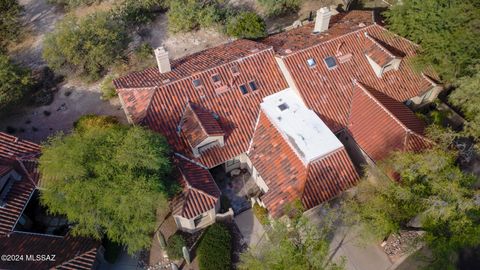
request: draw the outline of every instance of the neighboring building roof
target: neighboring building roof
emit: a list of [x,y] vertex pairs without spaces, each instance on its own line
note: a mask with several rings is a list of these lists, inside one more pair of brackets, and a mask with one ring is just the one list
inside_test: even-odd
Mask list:
[[29,200],[38,183],[38,173],[36,169],[36,159],[40,152],[40,146],[36,144],[32,143],[4,133],[0,132],[0,167],[13,169],[22,177],[20,181],[15,181],[7,194],[5,206],[0,207],[0,236],[8,233],[12,231]]
[[[286,82],[278,67],[274,57],[272,49],[264,49],[247,55],[227,64],[221,65],[160,87],[155,92],[151,101],[144,124],[151,129],[164,135],[175,151],[197,161],[210,168],[229,160],[247,151],[249,143],[254,131],[255,122],[263,98],[288,87]],[[214,147],[204,151],[198,159],[193,158],[192,150],[185,137],[178,134],[177,129],[187,102],[192,102],[206,111],[218,114],[218,123],[225,134],[223,147]],[[219,86],[214,84],[211,77],[216,74],[220,74],[222,82]],[[192,84],[192,79],[202,79],[203,86],[197,88]],[[239,88],[243,84],[248,90],[248,94],[242,94]],[[253,91],[249,84],[253,80],[258,89]],[[245,44],[242,40],[231,43],[240,46]],[[231,68],[236,67],[240,73],[233,74]],[[228,50],[223,53],[229,54]]]
[[179,126],[183,134],[191,147],[196,147],[206,139],[211,136],[223,136],[225,133],[216,119],[212,113],[205,110],[199,106],[190,102],[187,102],[184,113],[180,121]]
[[[402,102],[424,93],[432,87],[432,82],[420,74],[414,71],[409,62],[416,54],[418,46],[403,38],[395,35],[379,25],[365,23],[360,26],[350,28],[346,27],[341,36],[335,31],[335,27],[341,27],[335,25],[324,33],[328,38],[323,41],[319,40],[316,45],[309,47],[310,39],[314,38],[310,32],[312,27],[310,24],[288,32],[272,36],[262,41],[271,44],[271,39],[278,40],[289,38],[289,33],[293,31],[298,33],[293,41],[299,49],[303,45],[303,49],[293,50],[289,53],[284,53],[281,46],[276,52],[281,57],[292,77],[296,87],[308,107],[314,110],[322,119],[332,131],[337,132],[346,126],[353,92],[353,79],[357,79],[383,92],[394,99]],[[365,54],[374,38],[376,46],[380,43],[385,49],[388,45],[388,51],[404,56],[398,70],[392,70],[384,74],[381,78],[377,77]],[[349,13],[343,19],[352,18],[346,21],[342,20],[336,23],[350,25],[354,17],[363,18],[368,17],[369,11],[358,11]],[[325,62],[326,57],[334,57],[336,67],[328,68]],[[310,66],[306,63],[312,58],[316,65]]]
[[305,165],[281,133],[262,110],[259,117],[258,123],[248,155],[269,189],[261,198],[269,210],[270,214],[275,217],[281,216],[283,207],[286,203],[290,203],[296,200],[301,200],[307,210],[321,203],[331,199],[355,184],[358,179],[358,175],[343,146]]
[[172,206],[172,214],[180,216],[189,219],[193,218],[205,212],[214,208],[220,196],[220,191],[210,173],[208,170],[192,162],[177,156],[175,164],[176,164],[179,171],[179,182],[183,189],[181,193],[174,198],[171,204]]
[[385,158],[391,151],[398,150],[420,151],[431,146],[433,143],[424,137],[425,123],[416,117],[412,111],[402,103],[388,96],[383,93],[356,81],[354,90],[351,110],[348,128],[353,137],[358,144],[366,153],[371,158],[375,161]]
[[0,236],[0,254],[34,255],[55,255],[54,261],[47,260],[43,261],[30,261],[26,259],[16,262],[4,260],[0,261],[0,268],[5,269],[79,269],[86,270],[94,269],[98,250],[101,245],[98,241],[93,240],[89,238],[67,236],[63,237],[57,236],[32,234],[20,232],[15,232],[7,236]]

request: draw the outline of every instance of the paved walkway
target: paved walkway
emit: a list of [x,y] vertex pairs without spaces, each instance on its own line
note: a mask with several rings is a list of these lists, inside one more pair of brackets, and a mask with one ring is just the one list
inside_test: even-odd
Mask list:
[[251,247],[256,246],[263,238],[265,231],[263,227],[256,217],[253,213],[252,209],[249,209],[236,216],[234,220],[242,235],[245,242]]

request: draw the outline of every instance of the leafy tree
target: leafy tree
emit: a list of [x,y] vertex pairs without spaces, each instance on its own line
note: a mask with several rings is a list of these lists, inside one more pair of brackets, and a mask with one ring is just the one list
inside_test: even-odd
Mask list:
[[420,54],[417,60],[417,64],[421,67],[427,65],[431,65],[441,76],[445,80],[451,82],[458,78],[472,73],[472,64],[475,64],[480,58],[480,42],[477,41],[480,34],[480,2],[477,0],[427,0],[423,1],[413,0],[404,0],[393,6],[390,10],[385,13],[389,27],[389,29],[421,45]]
[[450,102],[461,109],[466,117],[467,121],[464,128],[466,134],[475,138],[480,141],[480,65],[475,66],[475,73],[471,76],[463,77],[457,81],[457,87],[452,93],[449,97]]
[[231,269],[231,255],[232,249],[230,232],[226,226],[220,223],[215,223],[209,227],[203,235],[197,250],[198,258],[199,262],[199,266],[201,270],[227,270]]
[[294,270],[307,269],[343,269],[343,265],[334,264],[329,261],[329,235],[332,231],[334,218],[336,214],[335,211],[325,211],[327,214],[322,219],[321,224],[314,224],[306,217],[302,215],[303,209],[297,205],[287,206],[286,212],[290,215],[290,220],[279,220],[273,221],[271,228],[267,229],[268,238],[266,237],[261,241],[257,247],[251,248],[241,255],[241,261],[238,268],[248,270],[263,270],[290,269]]
[[242,12],[229,20],[226,27],[226,31],[228,35],[239,38],[244,38],[255,39],[267,36],[266,35],[266,27],[265,23],[262,18],[253,12]]
[[39,167],[42,177],[41,203],[48,207],[49,211],[55,214],[65,215],[69,221],[75,223],[71,233],[75,235],[89,236],[100,239],[104,236],[113,241],[127,246],[129,252],[133,253],[149,246],[151,242],[151,234],[155,230],[156,210],[168,208],[167,197],[179,190],[175,182],[169,179],[170,163],[168,157],[169,150],[166,141],[162,136],[139,127],[129,127],[118,124],[115,118],[106,116],[84,116],[75,125],[73,132],[69,135],[59,134],[52,137],[45,143],[39,163]]
[[33,83],[33,80],[31,76],[30,71],[22,68],[13,63],[12,62],[7,55],[0,53],[0,112],[10,106],[15,104],[22,99],[25,93],[29,90]]
[[19,17],[22,10],[22,7],[19,5],[17,0],[0,0],[0,49],[4,49],[9,43],[17,38],[19,34],[20,26]]
[[300,7],[302,0],[258,0],[258,2],[263,9],[265,10],[265,14],[269,16],[276,16],[286,14],[290,12],[297,12]]
[[118,21],[112,20],[112,16],[108,13],[98,12],[81,19],[72,16],[68,16],[58,24],[54,32],[47,35],[44,44],[43,56],[49,66],[58,71],[63,71],[72,69],[93,80],[99,78],[102,72],[121,56],[126,46],[128,38],[124,25]]
[[[378,170],[372,168],[367,171],[367,176],[359,186],[355,196],[346,202],[345,208],[347,215],[363,225],[364,232],[380,239],[401,229],[407,229],[419,222],[420,228],[425,232],[423,239],[433,252],[433,266],[443,268],[454,265],[457,252],[463,248],[476,246],[480,244],[480,206],[475,202],[474,177],[463,173],[455,164],[455,158],[453,154],[446,152],[442,149],[433,149],[420,153],[395,153],[380,165]],[[391,181],[387,174],[399,179],[398,183]]]

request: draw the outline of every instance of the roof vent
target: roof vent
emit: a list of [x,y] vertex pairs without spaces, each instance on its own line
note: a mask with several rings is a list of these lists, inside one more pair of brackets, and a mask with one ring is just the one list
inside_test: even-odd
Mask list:
[[314,29],[314,33],[320,33],[325,31],[328,30],[329,25],[332,14],[329,7],[323,7],[317,11],[316,16]]
[[157,62],[157,63],[159,70],[160,73],[166,73],[171,71],[171,66],[170,64],[168,52],[166,51],[164,47],[159,47],[154,50],[154,51]]

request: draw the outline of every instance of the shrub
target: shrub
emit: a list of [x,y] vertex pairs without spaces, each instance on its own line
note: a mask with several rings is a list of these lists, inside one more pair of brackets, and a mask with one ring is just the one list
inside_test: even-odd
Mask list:
[[81,20],[73,16],[69,16],[59,23],[55,31],[45,37],[43,56],[49,66],[58,71],[64,71],[72,69],[82,75],[86,75],[89,79],[94,80],[99,78],[102,72],[121,56],[127,44],[128,38],[124,25],[115,20],[107,13],[103,12],[100,12],[89,15]]
[[266,16],[276,16],[285,14],[291,12],[296,12],[300,8],[301,0],[258,0],[258,2],[265,12]]
[[21,67],[13,63],[8,56],[0,53],[0,112],[17,103],[21,100],[25,93],[29,90],[32,85],[33,80],[31,74],[29,70],[21,68]]
[[266,26],[264,20],[254,12],[241,12],[241,13],[229,20],[227,24],[226,31],[228,35],[239,38],[244,38],[255,39],[267,36],[266,35]]
[[125,23],[137,25],[138,24],[143,24],[151,21],[155,18],[154,10],[158,9],[162,9],[166,8],[166,0],[124,0],[114,7],[113,13],[115,17],[124,21]]
[[231,251],[232,253],[231,236],[229,230],[223,224],[219,223],[215,223],[207,229],[205,233],[202,238],[197,250],[198,258],[199,262],[199,266],[201,270],[227,270],[231,269]]
[[218,6],[216,1],[207,1],[203,3],[195,0],[176,0],[170,2],[170,6],[168,14],[168,29],[173,33],[190,31],[200,27],[209,27],[222,20],[221,11]]
[[94,3],[98,3],[102,1],[103,0],[48,0],[49,3],[56,4],[67,7],[68,8],[72,8],[81,6],[86,5],[90,5]]
[[173,259],[180,259],[183,257],[183,253],[182,249],[185,245],[186,247],[186,242],[184,238],[181,235],[175,234],[168,239],[167,244],[167,248],[166,248],[168,256]]
[[108,75],[108,76],[104,78],[104,79],[100,85],[100,89],[102,94],[101,98],[105,100],[108,100],[115,97],[117,94],[114,86],[113,83],[114,76],[112,75]]
[[0,0],[0,49],[4,49],[4,47],[8,45],[8,43],[15,40],[18,36],[20,27],[19,18],[20,12],[22,11],[22,7],[18,4],[17,0]]
[[266,225],[269,224],[268,210],[266,208],[262,207],[257,203],[256,202],[253,206],[253,211],[255,215],[259,221],[262,225]]

